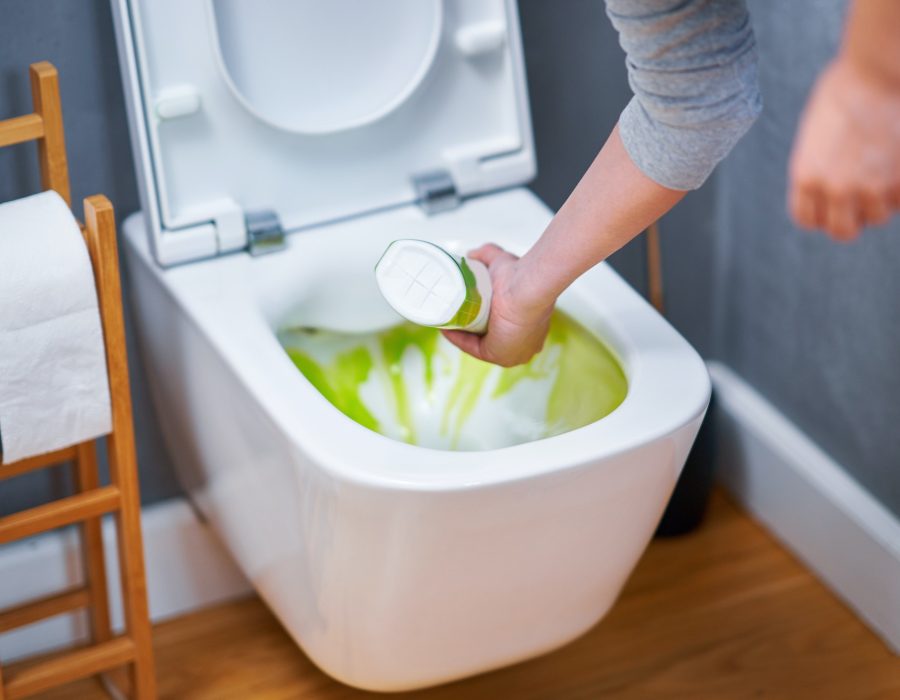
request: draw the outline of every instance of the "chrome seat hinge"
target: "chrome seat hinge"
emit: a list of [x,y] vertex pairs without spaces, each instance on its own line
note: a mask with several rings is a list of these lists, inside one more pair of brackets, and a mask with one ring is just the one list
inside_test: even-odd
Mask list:
[[417,204],[429,215],[456,208],[460,203],[460,198],[455,184],[449,172],[442,170],[437,170],[413,176],[412,181],[415,192]]
[[286,240],[284,230],[277,214],[272,210],[265,209],[245,212],[245,223],[247,234],[247,249],[251,255],[256,256],[279,251],[286,247]]

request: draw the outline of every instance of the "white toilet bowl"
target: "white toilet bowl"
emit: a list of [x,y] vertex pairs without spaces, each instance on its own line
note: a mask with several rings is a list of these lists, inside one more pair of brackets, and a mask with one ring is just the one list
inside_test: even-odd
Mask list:
[[524,251],[547,224],[551,213],[526,190],[514,190],[470,200],[454,211],[429,219],[417,207],[407,207],[293,236],[285,253],[257,258],[240,254],[163,270],[149,256],[142,216],[133,216],[125,223],[127,259],[142,348],[164,434],[187,488],[250,579],[295,640],[322,669],[348,684],[375,690],[401,690],[434,684],[501,666],[553,649],[586,631],[609,609],[652,535],[709,401],[709,384],[704,364],[690,346],[604,263],[586,274],[560,299],[561,307],[607,342],[621,360],[629,382],[627,398],[612,414],[594,424],[546,439],[496,450],[465,452],[433,450],[394,441],[356,424],[327,402],[295,368],[274,335],[287,315],[313,326],[361,332],[396,319],[377,292],[370,264],[392,239],[414,234],[457,251],[490,239],[514,251]]
[[[286,324],[353,332],[380,330],[399,320],[377,291],[373,267],[390,240],[426,238],[458,254],[489,240],[521,254],[541,234],[552,213],[522,186],[534,174],[535,162],[515,0],[379,0],[377,7],[355,0],[238,2],[234,0],[112,0],[143,213],[124,222],[132,306],[157,413],[182,482],[259,592],[300,646],[324,670],[348,684],[383,691],[421,687],[495,668],[553,649],[585,631],[607,612],[654,531],[706,409],[710,385],[703,362],[680,336],[604,263],[584,275],[561,297],[559,306],[610,346],[628,379],[627,396],[608,416],[568,432],[504,447],[468,442],[469,452],[413,446],[371,431],[339,412],[296,368],[275,335]],[[488,407],[480,406],[481,431],[491,433]]]

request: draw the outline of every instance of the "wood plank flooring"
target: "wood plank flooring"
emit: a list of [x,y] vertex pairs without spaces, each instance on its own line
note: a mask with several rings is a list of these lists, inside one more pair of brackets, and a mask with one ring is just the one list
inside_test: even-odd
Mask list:
[[[891,700],[900,698],[900,661],[872,633],[759,527],[718,493],[706,524],[698,533],[679,539],[654,541],[616,606],[606,619],[581,639],[550,655],[509,668],[433,689],[394,696],[401,700],[612,700],[681,699]],[[358,700],[388,697],[347,688],[321,673],[306,659],[259,600],[250,598],[158,625],[154,633],[161,698],[184,700]],[[93,700],[105,697],[94,681],[86,681],[39,696],[45,700]]]

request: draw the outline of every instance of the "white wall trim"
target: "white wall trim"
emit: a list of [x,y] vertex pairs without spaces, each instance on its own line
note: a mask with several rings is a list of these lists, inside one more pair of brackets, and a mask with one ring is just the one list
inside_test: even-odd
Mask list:
[[[220,544],[184,499],[174,499],[144,508],[142,515],[150,611],[153,621],[159,621],[207,606],[249,594],[251,587]],[[50,594],[75,585],[83,579],[77,532],[69,529],[49,533],[0,548],[0,609],[23,602],[28,599]],[[0,636],[0,657],[4,662],[85,640],[87,628],[84,612],[49,619]],[[114,628],[121,629],[122,620],[115,533],[113,522],[107,518],[104,522],[104,540]]]
[[894,652],[900,654],[900,521],[859,484],[843,468],[736,374],[720,363],[708,364],[717,396],[718,478],[742,505],[760,521],[868,624]]

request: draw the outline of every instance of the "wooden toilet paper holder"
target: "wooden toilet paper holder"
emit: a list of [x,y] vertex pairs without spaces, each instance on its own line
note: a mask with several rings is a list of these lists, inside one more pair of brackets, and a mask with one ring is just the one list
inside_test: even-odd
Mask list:
[[[93,269],[103,330],[112,414],[112,431],[106,438],[109,459],[110,485],[100,486],[94,440],[35,457],[0,466],[0,480],[65,462],[72,462],[76,494],[0,518],[0,545],[73,524],[79,525],[85,576],[84,585],[0,611],[0,634],[57,615],[87,608],[90,627],[91,645],[0,670],[0,700],[26,697],[64,683],[103,673],[110,694],[148,700],[156,697],[151,631],[148,612],[140,517],[140,505],[113,206],[103,194],[85,198],[83,232]],[[54,189],[71,207],[71,200],[57,69],[46,61],[29,66],[34,113],[0,122],[0,147],[37,140],[43,190]],[[103,514],[115,514],[125,633],[114,637],[111,627],[101,523]],[[113,669],[127,669],[127,673],[115,673]]]

